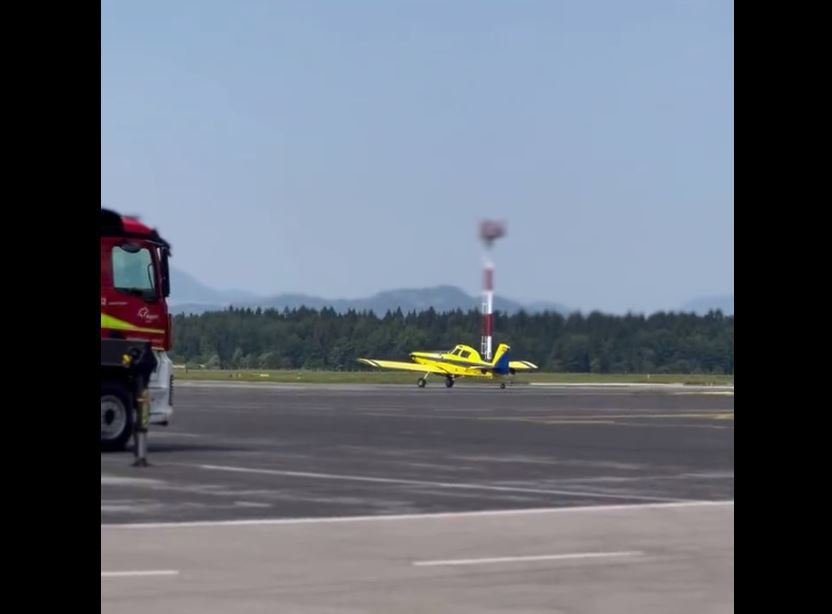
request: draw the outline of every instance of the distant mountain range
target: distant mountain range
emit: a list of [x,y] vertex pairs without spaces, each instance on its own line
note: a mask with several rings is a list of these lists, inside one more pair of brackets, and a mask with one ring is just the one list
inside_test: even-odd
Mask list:
[[[440,312],[445,311],[479,309],[481,298],[470,295],[458,287],[446,285],[417,289],[399,289],[380,292],[367,298],[349,299],[328,299],[303,294],[285,293],[272,296],[261,296],[241,290],[219,290],[209,287],[184,271],[172,267],[172,294],[170,302],[172,313],[191,313],[196,314],[222,309],[228,306],[257,308],[290,309],[304,306],[315,309],[330,307],[339,312],[345,312],[351,309],[358,311],[372,311],[380,315],[399,308],[404,312],[426,310],[431,307]],[[567,314],[572,310],[559,303],[541,301],[525,304],[497,296],[495,300],[495,309],[507,313],[513,313],[524,309],[531,312],[554,311]]]
[[219,290],[212,288],[201,282],[191,275],[172,266],[171,269],[172,303],[191,303],[217,307],[244,302],[256,301],[261,298],[253,293],[241,290]]
[[[175,314],[183,313],[200,314],[209,311],[221,310],[229,306],[284,310],[302,307],[317,309],[328,307],[334,308],[337,312],[356,311],[372,311],[379,315],[399,308],[404,312],[425,310],[431,307],[440,312],[446,311],[480,309],[481,297],[470,295],[458,287],[446,285],[417,289],[399,289],[380,292],[367,298],[349,299],[329,299],[297,293],[285,293],[272,296],[262,296],[242,290],[218,290],[208,286],[186,272],[172,267],[172,282],[171,311]],[[498,295],[495,299],[495,309],[505,313],[513,313],[522,310],[532,313],[551,311],[567,314],[575,310],[560,303],[545,301],[525,303],[504,298]],[[711,309],[720,309],[726,314],[733,314],[733,295],[705,297],[692,300],[681,307],[680,311],[706,313]]]

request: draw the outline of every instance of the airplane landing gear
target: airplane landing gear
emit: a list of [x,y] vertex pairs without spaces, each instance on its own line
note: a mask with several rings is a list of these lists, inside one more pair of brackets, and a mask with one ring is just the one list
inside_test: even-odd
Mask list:
[[447,376],[445,382],[446,387],[448,388],[452,388],[454,384],[454,380],[451,376]]
[[500,389],[505,389],[506,387],[506,386],[505,382],[501,382],[500,385]]
[[424,388],[426,385],[426,379],[424,378],[419,378],[417,381],[417,386],[420,388]]

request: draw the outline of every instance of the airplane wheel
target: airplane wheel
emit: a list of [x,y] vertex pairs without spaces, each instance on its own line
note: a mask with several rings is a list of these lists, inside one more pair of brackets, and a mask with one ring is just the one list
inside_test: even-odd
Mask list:
[[420,378],[417,380],[417,384],[419,388],[424,388],[426,384],[426,382],[425,378]]
[[454,380],[451,378],[446,378],[445,384],[447,388],[452,388],[454,384]]
[[506,384],[503,382],[501,382],[500,385],[500,389],[504,389],[506,388]]

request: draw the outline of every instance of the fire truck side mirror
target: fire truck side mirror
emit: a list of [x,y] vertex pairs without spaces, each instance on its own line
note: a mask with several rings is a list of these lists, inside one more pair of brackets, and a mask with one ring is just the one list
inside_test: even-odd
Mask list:
[[170,281],[169,258],[169,251],[163,248],[162,253],[161,266],[162,288],[162,295],[166,298],[170,296],[170,288],[171,286]]

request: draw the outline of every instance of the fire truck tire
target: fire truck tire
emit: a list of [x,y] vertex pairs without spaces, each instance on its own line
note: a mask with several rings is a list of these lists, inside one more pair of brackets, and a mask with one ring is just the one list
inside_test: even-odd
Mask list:
[[125,387],[117,383],[102,383],[101,388],[101,432],[100,447],[102,451],[121,451],[126,448],[132,434],[133,426],[133,413],[130,408],[129,396]]

